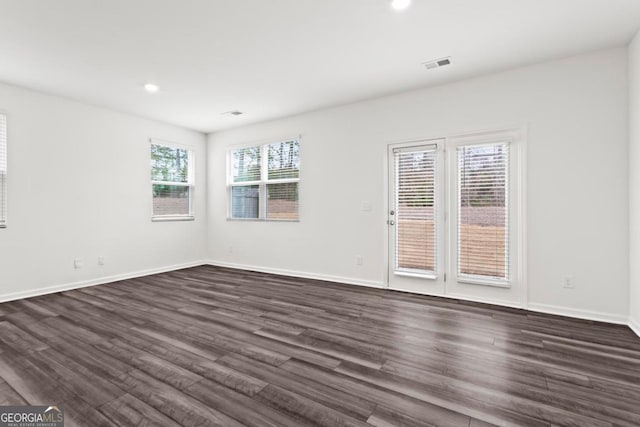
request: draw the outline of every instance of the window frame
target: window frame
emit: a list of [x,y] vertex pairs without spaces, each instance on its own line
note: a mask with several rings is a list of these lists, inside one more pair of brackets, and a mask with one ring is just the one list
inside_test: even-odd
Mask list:
[[[298,210],[296,219],[279,218],[267,218],[268,206],[267,202],[268,196],[267,189],[268,185],[277,184],[297,183],[298,187],[298,194],[300,194],[300,176],[301,166],[298,167],[298,178],[291,178],[269,179],[268,175],[269,173],[268,165],[269,161],[269,146],[275,144],[294,141],[298,143],[301,152],[301,136],[284,138],[260,142],[249,143],[240,145],[230,146],[227,151],[227,221],[247,221],[270,222],[300,222],[299,197],[298,200]],[[236,151],[254,147],[260,149],[260,179],[252,181],[233,182],[233,153]],[[232,192],[234,187],[248,187],[251,186],[258,186],[259,190],[258,203],[258,218],[239,218],[233,217],[233,196]],[[300,165],[302,160],[298,159]]]
[[[519,130],[480,133],[447,138],[447,162],[449,170],[447,174],[448,185],[450,189],[449,208],[449,218],[451,222],[449,226],[449,260],[450,266],[449,270],[453,277],[454,282],[462,284],[481,285],[500,288],[510,288],[521,281],[524,250],[523,245],[523,225],[525,220],[523,210],[524,191],[523,184],[523,177],[524,171],[522,146],[523,138]],[[508,233],[505,237],[508,243],[507,278],[503,279],[494,278],[478,275],[460,274],[458,270],[459,262],[458,232],[459,226],[458,222],[459,214],[458,210],[459,198],[458,178],[459,174],[457,148],[467,146],[488,146],[497,144],[506,144],[509,149],[506,180],[507,190],[505,196],[507,200],[507,221]]]
[[[154,180],[152,176],[152,171],[150,167],[151,181],[151,220],[154,222],[179,221],[191,221],[195,220],[194,207],[195,185],[195,154],[192,147],[169,141],[157,139],[149,139],[149,153],[153,145],[163,146],[168,148],[185,150],[187,154],[188,167],[187,182],[162,181]],[[159,215],[155,214],[153,203],[153,189],[154,185],[164,185],[188,187],[189,191],[188,214],[181,214]]]
[[393,219],[396,225],[388,230],[394,234],[394,260],[396,265],[389,264],[393,275],[437,280],[440,274],[444,269],[443,264],[444,234],[444,228],[441,222],[441,216],[443,201],[444,167],[441,154],[445,139],[417,141],[404,144],[395,144],[389,147],[390,162],[393,162],[394,180],[395,181],[393,198],[397,200],[399,185],[397,154],[420,152],[433,152],[433,173],[434,183],[433,188],[434,220],[434,270],[425,270],[402,268],[398,267],[398,241],[400,221],[399,207],[395,203],[389,208],[394,210]]

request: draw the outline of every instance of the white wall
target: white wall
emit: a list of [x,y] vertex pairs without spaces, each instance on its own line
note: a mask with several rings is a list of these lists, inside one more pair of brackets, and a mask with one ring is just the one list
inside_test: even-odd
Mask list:
[[[8,229],[0,229],[0,300],[4,300],[141,272],[201,261],[206,258],[206,165],[205,136],[199,133],[50,96],[7,85],[0,84],[0,110],[8,114]],[[151,199],[148,140],[150,136],[194,146],[197,161],[196,221],[151,223]],[[85,267],[76,271],[73,266],[73,258],[83,258]],[[104,256],[106,263],[101,268],[97,264],[98,256]]]
[[637,334],[640,335],[640,32],[629,46],[630,108],[630,136],[629,173],[630,225],[630,324]]
[[[625,323],[628,313],[628,191],[627,170],[628,118],[627,53],[625,47],[598,52],[445,85],[240,128],[211,135],[208,146],[209,230],[209,254],[211,262],[335,278],[353,282],[380,285],[385,281],[385,234],[384,191],[385,154],[387,143],[514,125],[528,125],[528,265],[529,303],[531,308]],[[281,138],[302,133],[300,223],[242,222],[226,221],[225,159],[228,145]],[[576,290],[562,289],[562,275],[574,275]],[[361,201],[372,201],[373,212],[361,212]],[[364,255],[364,266],[355,266],[355,255]]]

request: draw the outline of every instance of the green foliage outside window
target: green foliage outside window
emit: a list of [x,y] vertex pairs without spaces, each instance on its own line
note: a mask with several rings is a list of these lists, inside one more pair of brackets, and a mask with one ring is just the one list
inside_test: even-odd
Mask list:
[[[188,183],[189,175],[189,155],[188,150],[161,145],[151,144],[151,172],[153,181]],[[154,184],[153,188],[155,197],[163,197],[172,193],[175,197],[176,190],[172,185]]]

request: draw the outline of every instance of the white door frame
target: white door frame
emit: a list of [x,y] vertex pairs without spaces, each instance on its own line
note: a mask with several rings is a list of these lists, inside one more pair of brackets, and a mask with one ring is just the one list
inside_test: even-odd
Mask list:
[[[392,144],[388,145],[387,158],[387,175],[388,179],[386,208],[387,234],[387,271],[386,284],[387,288],[395,290],[434,295],[444,295],[444,278],[447,270],[446,248],[446,237],[444,232],[446,228],[438,225],[445,221],[446,192],[444,175],[445,165],[444,151],[445,145],[445,138],[422,140]],[[391,179],[395,179],[395,159],[394,150],[417,147],[426,147],[428,146],[436,146],[436,154],[435,189],[434,193],[436,212],[435,210],[436,256],[435,274],[425,274],[409,272],[396,272],[392,262],[394,250],[395,237],[391,237],[396,233],[398,225],[397,215],[390,215],[391,210],[397,210],[392,201],[395,197],[395,185],[391,185]],[[396,225],[390,225],[388,221],[395,221]]]
[[443,245],[440,258],[446,258],[438,263],[443,264],[447,281],[440,291],[432,292],[427,289],[420,290],[413,286],[404,289],[396,286],[391,286],[390,279],[394,268],[390,261],[391,244],[389,226],[385,224],[384,230],[385,234],[384,239],[386,250],[385,262],[386,266],[384,283],[385,288],[429,295],[446,297],[526,309],[528,305],[529,295],[527,279],[527,251],[526,178],[527,126],[523,125],[473,132],[463,132],[437,137],[421,138],[389,143],[386,148],[384,179],[385,205],[384,219],[386,223],[391,205],[391,170],[389,166],[393,156],[392,148],[425,145],[432,141],[444,141],[444,160],[446,171],[442,167],[439,174],[444,178],[441,184],[443,208],[438,217],[447,231],[453,228],[449,226],[451,207],[455,200],[449,200],[448,196],[452,188],[450,164],[455,161],[455,146],[461,142],[473,140],[493,140],[508,137],[511,143],[513,173],[511,177],[513,184],[510,189],[515,214],[517,218],[513,232],[515,255],[514,285],[518,291],[508,298],[502,298],[499,291],[492,290],[501,288],[479,285],[469,288],[474,292],[454,292],[446,289],[451,280],[455,280],[454,267],[452,263],[451,252],[455,250],[455,245],[449,244],[452,234],[445,230],[446,237],[439,240],[438,245]]

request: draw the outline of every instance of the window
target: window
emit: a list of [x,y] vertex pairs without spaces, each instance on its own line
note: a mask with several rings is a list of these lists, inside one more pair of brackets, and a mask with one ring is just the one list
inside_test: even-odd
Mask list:
[[457,178],[458,183],[457,206],[457,234],[458,238],[457,271],[459,278],[484,279],[509,282],[509,208],[508,187],[509,165],[509,145],[504,142],[482,145],[457,146],[457,161],[458,165]]
[[0,113],[0,228],[6,227],[7,209],[7,120],[6,115]]
[[229,152],[229,218],[234,219],[275,220],[298,220],[299,182],[300,160],[300,142],[294,139],[273,143],[234,149]]
[[192,208],[193,186],[193,152],[187,149],[173,146],[157,141],[151,141],[151,172],[153,203],[153,220],[178,220],[193,219]]
[[[520,129],[499,131],[459,136],[448,139],[448,146],[451,150],[448,156],[450,190],[449,203],[451,215],[450,236],[450,258],[451,274],[457,284],[451,288],[453,293],[468,293],[469,285],[481,285],[505,288],[511,291],[501,291],[501,298],[512,298],[514,302],[521,302],[526,296],[523,282],[524,236],[523,207],[525,196],[524,165],[525,139]],[[479,289],[474,297],[482,296]],[[482,298],[492,298],[485,294]]]
[[395,200],[397,223],[395,241],[395,271],[414,272],[429,274],[436,274],[436,246],[436,165],[437,145],[432,145],[394,149],[396,181]]

